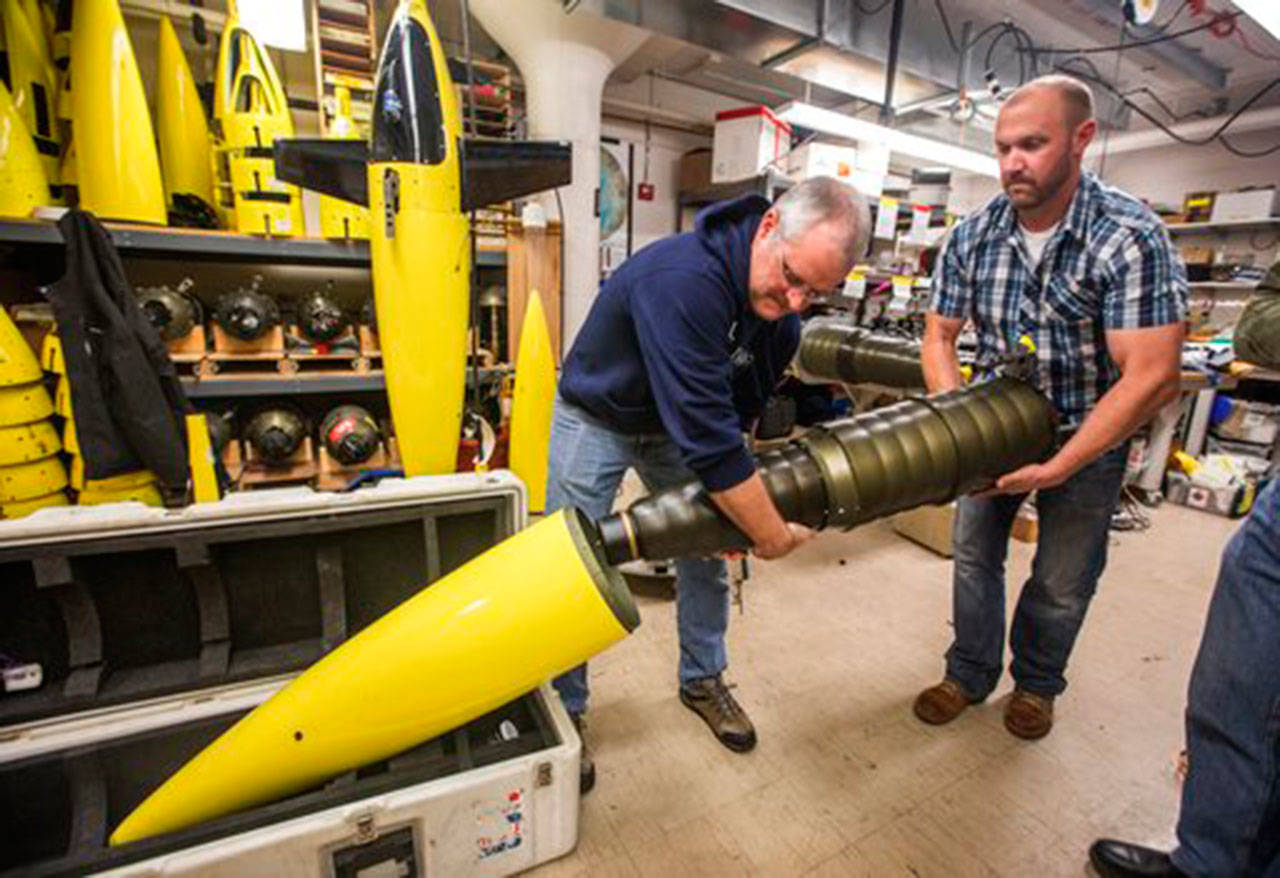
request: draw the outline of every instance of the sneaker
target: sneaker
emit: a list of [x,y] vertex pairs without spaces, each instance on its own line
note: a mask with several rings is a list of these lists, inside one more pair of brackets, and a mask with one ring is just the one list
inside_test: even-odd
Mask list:
[[593,789],[596,779],[595,767],[591,752],[587,745],[585,734],[586,721],[582,714],[576,713],[570,713],[570,718],[581,741],[579,785],[580,789],[580,795],[585,795]]
[[950,722],[960,715],[966,708],[976,702],[957,681],[947,678],[940,683],[921,692],[913,703],[913,712],[921,721],[933,725],[942,725]]
[[754,727],[742,708],[730,693],[730,686],[726,686],[719,675],[699,679],[682,685],[680,689],[680,700],[684,705],[700,715],[723,745],[737,752],[746,752],[754,748],[757,740]]
[[1053,697],[1040,695],[1016,688],[1005,708],[1004,723],[1009,733],[1026,740],[1033,740],[1041,738],[1048,734],[1053,724]]

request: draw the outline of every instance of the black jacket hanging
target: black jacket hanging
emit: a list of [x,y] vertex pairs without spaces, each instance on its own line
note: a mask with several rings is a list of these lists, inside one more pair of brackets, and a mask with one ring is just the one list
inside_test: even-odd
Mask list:
[[53,306],[70,386],[73,415],[87,479],[102,479],[147,468],[157,475],[168,506],[184,503],[189,479],[184,416],[190,409],[164,344],[139,307],[112,240],[100,223],[88,212],[72,208],[58,221],[66,246],[66,273],[45,291]]

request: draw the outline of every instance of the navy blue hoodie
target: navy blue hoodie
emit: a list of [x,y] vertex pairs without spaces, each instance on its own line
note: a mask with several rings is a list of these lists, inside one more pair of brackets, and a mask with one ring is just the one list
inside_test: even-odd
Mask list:
[[616,431],[630,436],[665,432],[677,444],[685,462],[710,490],[723,490],[745,481],[755,470],[741,434],[757,416],[793,355],[799,341],[800,321],[794,314],[773,322],[759,319],[749,305],[748,286],[751,243],[769,201],[753,195],[713,205],[697,215],[694,231],[659,240],[634,254],[604,283],[566,359],[559,387],[561,396]]

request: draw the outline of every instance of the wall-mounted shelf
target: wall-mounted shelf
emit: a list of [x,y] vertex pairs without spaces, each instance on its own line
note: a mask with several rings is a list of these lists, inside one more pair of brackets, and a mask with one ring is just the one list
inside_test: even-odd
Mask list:
[[[188,399],[220,399],[288,395],[361,393],[366,392],[385,392],[385,375],[380,369],[365,373],[308,374],[274,377],[217,378],[202,380],[191,377],[182,377],[181,382]],[[499,380],[510,370],[504,367],[488,367],[479,370],[482,385]],[[472,385],[472,370],[468,368],[466,374],[467,386]]]
[[[104,223],[121,255],[138,255],[207,261],[230,261],[302,265],[369,266],[369,242],[359,240],[343,241],[318,238],[267,238],[231,232],[142,226],[116,223]],[[44,220],[0,219],[0,245],[44,245],[62,247],[63,241],[56,223]],[[479,249],[476,263],[482,267],[504,266],[506,262],[505,250]]]
[[1268,229],[1280,229],[1280,217],[1272,217],[1267,219],[1214,222],[1197,222],[1174,224],[1165,224],[1171,234],[1226,234],[1232,232],[1254,231]]

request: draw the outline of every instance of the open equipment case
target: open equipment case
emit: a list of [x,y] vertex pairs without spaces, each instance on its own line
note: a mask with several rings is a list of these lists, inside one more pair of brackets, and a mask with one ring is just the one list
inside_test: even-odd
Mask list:
[[234,495],[218,502],[167,511],[132,504],[52,509],[0,525],[0,652],[40,665],[44,682],[38,688],[0,694],[0,875],[385,876],[510,874],[565,854],[576,845],[580,741],[558,699],[546,684],[480,719],[395,756],[343,774],[310,790],[177,832],[113,848],[106,844],[111,830],[169,776],[233,723],[334,647],[424,587],[523,527],[527,517],[525,487],[508,472],[396,479],[346,495],[292,488]]

